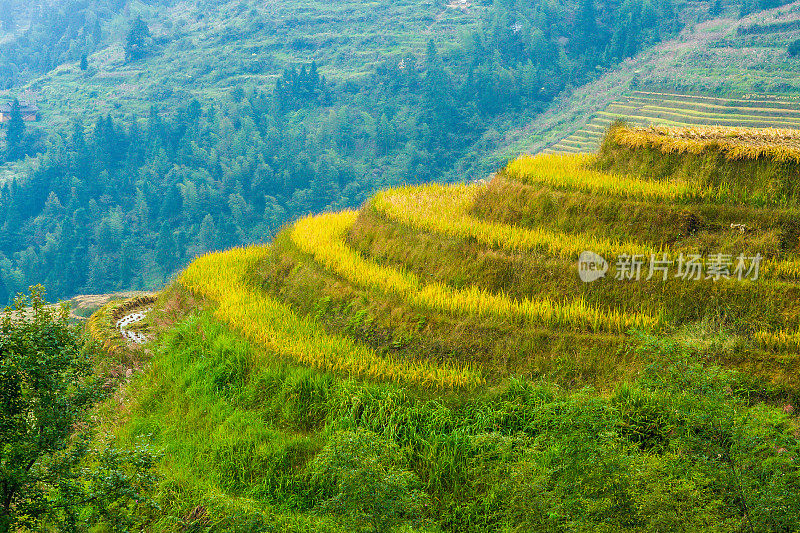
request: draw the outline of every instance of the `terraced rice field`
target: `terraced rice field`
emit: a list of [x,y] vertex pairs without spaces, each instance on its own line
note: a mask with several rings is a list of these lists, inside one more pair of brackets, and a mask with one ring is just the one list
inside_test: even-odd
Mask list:
[[584,127],[542,151],[546,153],[566,153],[593,152],[597,150],[609,125],[618,120],[623,120],[633,125],[641,126],[660,125],[670,126],[717,125],[738,127],[800,129],[800,100],[783,97],[724,98],[640,91],[633,91],[596,114]]
[[[663,157],[695,157],[699,151],[732,151],[747,164],[792,164],[777,147],[793,151],[794,134],[775,130],[754,131],[711,128],[649,130],[615,128],[601,153],[523,156],[512,162],[489,184],[404,186],[379,192],[359,210],[304,217],[280,234],[271,245],[207,255],[196,260],[177,280],[187,289],[218,304],[214,316],[265,349],[266,354],[308,366],[375,379],[407,382],[430,388],[472,387],[517,373],[546,372],[569,352],[577,374],[635,373],[624,347],[636,333],[671,336],[711,319],[724,324],[725,338],[736,345],[739,361],[770,361],[769,371],[778,381],[794,383],[800,314],[796,293],[800,268],[800,243],[779,226],[800,214],[800,200],[791,196],[779,208],[750,200],[751,183],[736,183],[736,195],[714,182],[666,174],[658,176],[619,173],[609,169],[664,147]],[[587,249],[608,259],[602,277],[585,280],[578,260]],[[694,220],[694,229],[657,234],[642,227],[674,223],[675,216]],[[672,257],[670,275],[648,275],[649,262]],[[640,260],[641,277],[626,272],[619,257]],[[685,253],[693,260],[698,276],[679,276]],[[747,275],[738,270],[746,258],[734,251],[750,252]],[[729,173],[741,160],[720,158]],[[723,263],[729,267],[716,277],[711,271]],[[634,211],[651,218],[645,220],[628,217]],[[714,246],[727,247],[727,260]],[[754,263],[761,269],[750,278]]]
[[295,225],[291,237],[301,250],[314,256],[316,260],[354,284],[373,287],[380,291],[394,293],[421,308],[438,311],[496,317],[540,323],[546,326],[587,328],[592,331],[612,331],[620,333],[632,327],[651,328],[657,324],[658,318],[642,313],[628,313],[607,309],[600,309],[587,304],[580,298],[563,302],[555,302],[545,298],[517,300],[501,294],[494,294],[475,286],[465,289],[456,289],[440,283],[423,283],[413,274],[381,265],[364,258],[347,246],[343,240],[344,235],[355,220],[357,213],[347,211],[337,214],[326,214],[301,220]]
[[384,356],[346,336],[326,333],[312,318],[297,315],[290,307],[253,287],[247,280],[247,275],[267,253],[267,247],[253,247],[208,254],[194,261],[180,276],[179,282],[195,294],[215,301],[218,305],[215,316],[248,339],[260,345],[275,355],[313,367],[381,380],[389,379],[440,388],[473,386],[481,382],[481,374],[467,365],[455,366],[444,364],[431,364],[399,360],[389,356]]

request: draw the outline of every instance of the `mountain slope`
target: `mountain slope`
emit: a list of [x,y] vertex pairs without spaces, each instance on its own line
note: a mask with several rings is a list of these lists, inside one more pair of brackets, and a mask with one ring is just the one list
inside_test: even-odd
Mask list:
[[800,102],[792,95],[748,95],[744,98],[735,99],[639,91],[632,91],[599,112],[581,129],[545,149],[543,153],[564,152],[595,152],[599,147],[604,133],[612,122],[619,120],[642,126],[659,124],[672,126],[705,125],[722,125],[731,127],[780,128],[797,129],[800,125]]
[[[375,527],[387,531],[492,531],[503,528],[543,531],[610,527],[615,530],[739,531],[745,523],[764,530],[796,528],[799,434],[793,403],[797,400],[798,244],[794,227],[800,196],[793,181],[800,158],[795,138],[774,132],[615,129],[598,156],[539,156],[515,160],[488,185],[410,186],[381,191],[360,210],[309,216],[282,231],[273,243],[209,254],[198,259],[159,295],[148,321],[160,341],[128,352],[135,374],[104,416],[105,425],[125,446],[144,441],[167,451],[159,467],[166,492],[154,529],[333,531]],[[690,255],[700,250],[703,277],[634,277],[610,257],[653,252]],[[760,276],[711,273],[716,250],[733,257],[739,252],[763,254]],[[606,278],[581,282],[576,258],[585,248],[610,258]],[[93,334],[111,340],[113,324],[101,312],[92,320]],[[691,180],[681,174],[688,167],[707,170]],[[723,156],[738,150],[738,160]]]

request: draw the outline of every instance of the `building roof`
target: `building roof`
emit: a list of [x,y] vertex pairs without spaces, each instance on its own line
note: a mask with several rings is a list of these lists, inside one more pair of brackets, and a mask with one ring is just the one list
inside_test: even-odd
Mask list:
[[[28,113],[39,112],[39,107],[33,104],[20,103],[20,109],[21,113]],[[12,103],[0,103],[0,113],[11,113]]]

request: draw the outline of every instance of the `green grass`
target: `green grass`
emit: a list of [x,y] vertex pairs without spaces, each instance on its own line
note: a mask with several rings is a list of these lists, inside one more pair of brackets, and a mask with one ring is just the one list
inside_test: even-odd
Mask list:
[[[151,365],[128,386],[125,416],[105,421],[124,445],[144,441],[163,453],[157,466],[162,480],[154,492],[161,505],[152,530],[176,533],[190,527],[200,531],[356,531],[366,525],[368,517],[358,512],[343,514],[325,512],[324,502],[342,488],[315,475],[320,452],[358,432],[394,446],[391,459],[415,479],[428,504],[404,520],[406,531],[480,532],[504,526],[533,531],[609,527],[624,532],[668,526],[671,531],[738,531],[745,520],[764,528],[779,523],[793,528],[797,491],[793,459],[800,450],[793,419],[777,408],[749,400],[765,392],[745,376],[695,362],[693,356],[650,338],[641,338],[638,351],[650,363],[636,381],[618,386],[606,397],[587,389],[568,393],[550,385],[515,379],[479,395],[427,397],[395,385],[367,383],[288,365],[262,365],[259,350],[202,312],[178,321],[155,348]],[[369,461],[366,449],[353,448],[354,460]],[[199,506],[204,520],[192,522],[189,518]],[[735,467],[741,477],[732,480],[730,470]],[[725,453],[725,462],[707,459]],[[749,512],[736,502],[746,499]]]

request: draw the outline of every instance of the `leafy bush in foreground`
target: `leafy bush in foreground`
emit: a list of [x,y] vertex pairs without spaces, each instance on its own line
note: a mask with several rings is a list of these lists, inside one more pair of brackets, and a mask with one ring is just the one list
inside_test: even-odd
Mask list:
[[0,532],[4,533],[28,527],[40,531],[54,527],[59,531],[79,531],[98,524],[113,526],[113,531],[125,531],[140,524],[139,517],[153,508],[148,489],[157,481],[152,468],[154,459],[148,448],[137,444],[124,451],[97,441],[93,437],[90,409],[102,394],[92,372],[92,350],[82,337],[79,327],[70,324],[66,307],[56,309],[46,306],[43,289],[38,286],[32,288],[29,297],[17,296],[14,308],[5,308],[0,325]]

